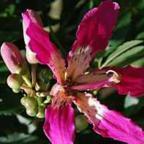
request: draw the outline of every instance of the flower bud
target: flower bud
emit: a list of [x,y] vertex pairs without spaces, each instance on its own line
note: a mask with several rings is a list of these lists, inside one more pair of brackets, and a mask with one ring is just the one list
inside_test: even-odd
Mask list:
[[38,105],[37,100],[33,97],[27,96],[23,96],[25,97],[21,98],[21,104],[26,108],[26,112],[28,115],[33,117],[34,115],[35,117],[38,111]]
[[20,91],[20,89],[13,89],[11,90],[15,93],[19,93]]
[[39,106],[37,115],[35,115],[39,118],[44,118],[44,113],[45,115],[44,110],[45,112],[45,107],[43,106]]
[[13,44],[11,43],[3,43],[1,47],[1,55],[7,67],[11,73],[15,73],[19,74],[22,70],[25,64],[25,63],[24,59],[21,54],[17,47]]
[[16,74],[12,74],[8,76],[7,81],[8,86],[14,91],[12,92],[18,93],[20,90],[20,88],[23,83],[23,79],[22,79],[21,75]]
[[26,114],[32,117],[36,116],[36,111],[34,109],[30,109],[26,108]]
[[76,115],[75,122],[77,132],[80,132],[84,130],[88,127],[88,124],[86,118],[82,115],[78,115],[77,117]]

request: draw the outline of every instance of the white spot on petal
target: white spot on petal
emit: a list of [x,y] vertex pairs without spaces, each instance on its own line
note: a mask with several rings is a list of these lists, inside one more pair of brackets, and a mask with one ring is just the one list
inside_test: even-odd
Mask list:
[[88,101],[89,106],[94,107],[95,108],[97,112],[95,116],[96,118],[100,120],[103,119],[104,111],[103,106],[97,101],[98,100],[92,97],[90,97]]

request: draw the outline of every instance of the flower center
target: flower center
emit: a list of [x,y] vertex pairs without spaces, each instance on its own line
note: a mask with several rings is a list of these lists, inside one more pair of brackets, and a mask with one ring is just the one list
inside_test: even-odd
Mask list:
[[64,86],[56,83],[52,88],[50,92],[50,96],[51,94],[53,96],[52,103],[53,105],[57,106],[61,106],[65,104],[66,103],[67,103],[71,102],[74,97],[73,97],[71,93],[67,87],[68,86]]

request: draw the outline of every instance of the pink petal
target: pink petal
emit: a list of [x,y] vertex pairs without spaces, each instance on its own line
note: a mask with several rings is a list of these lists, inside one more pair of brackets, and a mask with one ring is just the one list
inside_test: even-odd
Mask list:
[[119,141],[125,142],[129,144],[143,144],[144,142],[144,133],[142,129],[136,125],[129,119],[123,116],[117,112],[110,110],[105,106],[101,104],[100,103],[97,99],[92,97],[92,95],[88,94],[84,93],[86,94],[79,94],[76,101],[75,102],[78,107],[79,110],[85,114],[89,121],[93,126],[93,130],[97,133],[104,137],[112,138]]
[[30,38],[29,36],[26,32],[29,26],[29,24],[31,21],[36,24],[42,27],[43,25],[41,20],[39,16],[35,11],[31,10],[27,9],[29,10],[27,10],[23,13],[22,14],[23,20],[22,18],[23,26],[23,31],[24,39],[26,46],[26,56],[29,63],[37,63],[38,61],[36,58],[36,54],[31,51],[29,44]]
[[20,73],[20,72],[22,69],[25,63],[25,62],[20,52],[16,46],[14,44],[10,43],[6,42],[8,43],[3,43],[1,47],[1,55],[7,67],[11,73]]
[[129,119],[120,114],[120,113],[107,109],[107,107],[103,107],[105,108],[105,112],[103,120],[101,120],[98,126],[98,127],[94,128],[94,131],[100,134],[103,134],[104,137],[110,137],[116,140],[117,140],[128,143],[129,144],[143,144],[144,142],[144,131],[138,126]]
[[76,49],[74,53],[71,56],[71,58],[69,53],[68,64],[67,71],[68,77],[72,79],[74,81],[81,75],[84,73],[89,66],[89,64],[92,58],[91,55],[92,51],[90,47],[88,47],[84,49],[83,47],[79,47],[79,49]]
[[60,83],[64,80],[65,64],[65,63],[60,53],[56,47],[50,40],[48,32],[46,32],[43,28],[38,25],[37,25],[31,21],[27,30],[27,34],[29,35],[30,39],[29,45],[32,51],[34,51],[36,54],[37,59],[43,64],[45,64],[49,66],[53,72],[58,82]]
[[93,71],[83,75],[79,76],[75,81],[75,85],[74,85],[69,88],[76,90],[92,90],[99,89],[108,85],[109,83],[109,77],[107,75],[105,70],[99,70],[97,69]]
[[64,106],[57,108],[59,107],[48,106],[45,113],[45,121],[43,129],[44,129],[45,134],[51,142],[53,144],[73,144],[74,142],[75,134],[74,117],[74,110],[70,104],[68,104]]
[[107,79],[108,77],[106,74],[106,70],[105,70],[93,69],[95,70],[88,71],[82,75],[78,77],[75,81],[75,83],[81,84],[88,83],[92,83]]
[[113,85],[113,87],[114,87],[118,90],[119,94],[124,94],[122,95],[129,94],[132,96],[140,96],[144,94],[144,68],[136,68],[130,67],[126,67],[124,68],[114,68],[114,69],[120,76],[120,83]]
[[107,45],[110,38],[112,34],[112,31],[116,23],[117,18],[119,9],[120,8],[118,4],[118,3],[113,2],[110,0],[105,0],[105,1],[101,3],[98,7],[91,10],[87,13],[86,14],[82,20],[78,28],[76,38],[77,38],[74,44],[74,46],[72,50],[73,51],[78,48],[81,47],[86,46],[90,46],[92,49],[92,53],[93,51],[95,56],[95,52],[99,50],[103,50]]
[[[111,1],[111,0],[107,0],[103,2],[98,7],[91,10],[87,13],[86,14],[82,20],[78,28],[76,36],[76,39],[69,54],[68,60],[69,62],[69,69],[73,69],[71,70],[69,70],[69,72],[71,76],[73,72],[77,76],[86,70],[89,66],[89,64],[92,58],[95,56],[96,52],[101,50],[105,49],[112,34],[112,31],[116,22],[118,14],[119,9],[119,5],[116,3]],[[76,71],[75,69],[81,67],[80,69]]]
[[71,86],[70,89],[75,90],[83,91],[83,90],[87,91],[85,90],[97,90],[103,87],[105,87],[109,84],[108,80],[102,80],[104,81],[94,82],[96,83],[83,84]]

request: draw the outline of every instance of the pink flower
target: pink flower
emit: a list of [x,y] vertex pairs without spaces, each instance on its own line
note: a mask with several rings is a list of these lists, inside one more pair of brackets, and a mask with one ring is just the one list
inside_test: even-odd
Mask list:
[[[28,21],[28,25],[25,31],[25,34],[29,39],[27,44],[30,49],[35,53],[37,58],[41,64],[48,65],[52,71],[57,81],[57,83],[53,86],[51,91],[52,99],[52,103],[47,108],[45,112],[45,121],[43,129],[47,137],[48,137],[52,144],[73,144],[75,136],[74,114],[74,110],[71,103],[74,103],[80,111],[86,116],[88,120],[93,126],[94,131],[104,137],[108,137],[117,140],[131,144],[144,144],[144,133],[141,128],[140,128],[132,122],[129,119],[114,111],[109,110],[106,106],[102,105],[98,100],[88,93],[89,90],[99,89],[103,87],[113,87],[117,89],[120,94],[125,94],[129,93],[134,96],[140,95],[144,93],[144,81],[143,68],[134,68],[130,67],[120,68],[105,68],[100,70],[98,69],[91,71],[88,70],[90,63],[95,56],[97,52],[105,49],[112,34],[113,29],[117,19],[119,8],[118,4],[110,0],[106,0],[100,4],[100,6],[89,11],[84,17],[78,28],[76,35],[76,39],[72,47],[72,49],[69,53],[66,61],[68,66],[66,66],[65,62],[55,44],[51,42],[48,32],[43,29],[42,25],[35,23],[31,17],[29,13],[31,11],[26,11],[23,15],[23,21]],[[29,15],[26,17],[24,16]],[[25,28],[25,22],[24,25]]]

